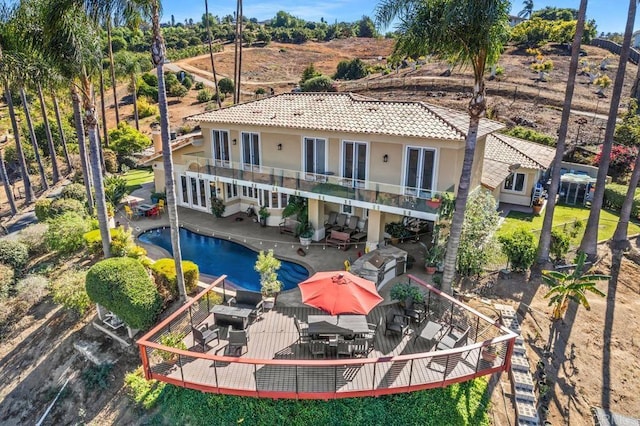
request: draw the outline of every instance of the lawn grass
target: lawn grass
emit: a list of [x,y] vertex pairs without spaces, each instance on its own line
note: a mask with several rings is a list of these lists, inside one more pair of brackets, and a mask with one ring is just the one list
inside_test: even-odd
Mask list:
[[154,180],[154,174],[152,168],[142,168],[138,169],[132,169],[123,175],[122,176],[127,182],[126,192],[130,194],[133,191],[140,188],[143,184],[151,182]]
[[[518,212],[509,212],[498,231],[498,235],[503,235],[508,234],[519,227],[524,226],[537,234],[541,230],[544,216],[544,212],[539,216]],[[581,206],[576,206],[556,205],[554,212],[554,216],[553,227],[567,225],[570,228],[575,221],[581,220],[585,226],[591,209]],[[617,212],[602,210],[600,214],[598,237],[599,241],[610,239],[613,235],[619,218]],[[640,233],[640,227],[637,221],[632,221],[629,225],[628,234],[631,235]],[[579,241],[582,237],[584,226],[575,239]]]
[[[134,385],[128,380],[129,394],[144,408],[153,408],[151,424],[164,424],[275,425],[363,425],[489,425],[488,407],[490,398],[487,392],[487,379],[481,378],[443,388],[379,397],[352,398],[326,401],[304,400],[275,400],[210,394],[156,382],[160,388],[142,384]],[[150,407],[149,398],[150,394],[155,401]],[[140,375],[133,382],[145,381]]]

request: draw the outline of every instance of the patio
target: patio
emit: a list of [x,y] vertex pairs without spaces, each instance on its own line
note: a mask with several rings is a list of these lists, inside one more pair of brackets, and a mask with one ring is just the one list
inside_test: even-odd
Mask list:
[[[208,392],[275,398],[323,399],[378,395],[445,386],[506,369],[516,335],[504,327],[498,326],[489,318],[453,299],[412,276],[404,277],[424,288],[428,315],[421,324],[412,323],[407,334],[386,333],[385,318],[389,310],[402,312],[397,304],[378,306],[367,315],[367,322],[379,324],[374,340],[374,348],[365,356],[339,358],[329,343],[324,359],[314,359],[308,343],[299,343],[299,335],[293,320],[294,316],[303,321],[323,312],[314,308],[278,306],[248,326],[249,343],[240,356],[228,351],[228,328],[220,327],[220,343],[214,340],[204,353],[192,338],[191,327],[204,323],[213,324],[212,307],[206,294],[222,283],[222,277],[138,341],[140,348],[146,377]],[[444,335],[449,325],[469,329],[463,345],[451,349],[436,351],[437,341],[418,337],[428,324],[442,324]],[[170,332],[177,332],[183,335],[187,350],[166,347],[159,343],[162,336]],[[495,361],[484,361],[480,355],[483,347],[491,345],[497,348]],[[169,361],[158,356],[158,350],[174,353],[176,358]]]

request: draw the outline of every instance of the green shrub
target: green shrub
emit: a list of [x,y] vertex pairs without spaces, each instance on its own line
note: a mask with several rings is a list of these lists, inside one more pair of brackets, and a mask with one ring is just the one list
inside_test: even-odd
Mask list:
[[184,77],[181,83],[187,90],[191,89],[191,88],[193,85],[193,79],[187,75],[187,76]]
[[30,305],[34,305],[42,301],[42,299],[48,294],[49,281],[45,276],[33,274],[35,275],[30,275],[18,281],[15,287],[16,293],[16,297]]
[[22,273],[29,259],[28,247],[19,241],[2,239],[4,240],[0,240],[0,263],[13,267],[18,274]]
[[[123,228],[110,228],[111,242],[111,255],[114,257],[122,257],[127,256],[136,258],[140,256],[140,251],[135,249],[142,249],[134,244],[133,238],[130,230],[126,230]],[[102,252],[102,243],[101,234],[99,229],[94,229],[84,234],[83,239],[90,254],[98,254]],[[135,251],[133,255],[129,255],[131,251]]]
[[146,380],[141,367],[132,372],[126,374],[124,380],[125,386],[127,393],[136,405],[148,410],[155,406],[166,384],[155,380]]
[[207,102],[209,102],[213,97],[213,93],[208,89],[203,89],[198,92],[197,97],[198,102],[202,103]]
[[50,217],[50,209],[52,200],[47,198],[42,198],[44,199],[37,200],[35,204],[35,214],[37,218],[40,222],[44,222],[46,220]]
[[158,82],[157,75],[153,73],[146,72],[141,75],[142,80],[148,85],[152,87],[156,87],[158,86]]
[[26,245],[30,256],[37,256],[45,253],[47,249],[44,236],[48,228],[48,223],[35,223],[20,231],[19,237],[19,241]]
[[103,151],[103,157],[105,165],[105,168],[108,173],[118,173],[118,164],[117,155],[114,151],[110,149],[104,148]]
[[552,137],[536,131],[532,129],[527,128],[520,126],[516,126],[503,132],[506,133],[504,134],[522,139],[550,146],[555,146],[556,142],[556,139]]
[[[170,294],[172,299],[177,298],[179,294],[177,284],[177,277],[175,267],[175,262],[173,258],[163,258],[158,260],[150,266],[157,286],[164,291]],[[187,294],[193,292],[197,287],[199,276],[198,266],[194,263],[190,261],[182,261],[182,266]]]
[[221,93],[226,94],[224,95],[229,94],[233,92],[235,87],[233,81],[230,79],[225,77],[225,78],[220,79],[218,82],[218,88]]
[[158,110],[157,106],[151,104],[151,103],[147,97],[141,97],[137,99],[138,115],[139,119],[141,119],[154,116],[158,114]]
[[332,79],[325,75],[313,78],[307,80],[301,87],[302,92],[334,92],[337,90]]
[[85,385],[86,389],[90,391],[98,389],[99,390],[106,390],[109,386],[111,380],[111,376],[110,374],[113,368],[113,363],[103,363],[99,365],[91,365],[82,372],[82,379]]
[[67,198],[60,198],[53,201],[52,202],[49,209],[49,218],[51,219],[69,212],[72,212],[83,216],[87,214],[86,213],[85,205],[81,202],[75,199]]
[[[185,334],[177,331],[172,331],[160,336],[159,343],[165,346],[178,349],[185,350],[187,349],[186,345],[183,341],[185,337]],[[158,350],[156,353],[165,361],[168,361],[175,358],[177,356],[172,352],[162,350]]]
[[127,181],[123,177],[117,176],[111,176],[104,179],[104,185],[105,197],[108,202],[114,207],[119,205],[122,199],[127,193]]
[[84,243],[83,236],[88,230],[88,223],[78,213],[69,212],[50,220],[48,229],[45,234],[45,240],[47,247],[51,250],[59,252],[63,254],[69,254],[77,251],[82,248]]
[[85,288],[85,283],[87,274],[87,270],[76,270],[74,271],[67,271],[52,282],[50,287],[54,302],[63,306],[65,309],[74,311],[82,316],[91,306],[91,301]]
[[522,272],[528,270],[535,260],[537,246],[533,233],[527,229],[522,227],[515,230],[511,233],[507,235],[502,235],[498,237],[499,241],[502,245],[502,251],[507,257],[512,270]]
[[86,280],[86,289],[90,299],[113,312],[129,326],[136,329],[143,329],[152,325],[160,311],[162,304],[162,299],[142,264],[135,259],[125,257],[106,259],[97,263],[89,270]]
[[7,265],[0,263],[0,299],[7,297],[13,286],[14,280],[14,273],[13,268]]
[[201,90],[205,88],[204,83],[200,81],[199,81],[197,82],[196,82],[194,87],[196,91],[197,90]]
[[552,229],[551,234],[550,254],[551,254],[556,262],[563,260],[567,253],[570,247],[570,236],[565,233],[564,230],[558,229]]
[[[609,209],[617,211],[620,211],[625,198],[628,187],[629,186],[617,184],[609,184],[605,186],[604,197],[604,206]],[[636,189],[633,202],[632,204],[631,217],[636,218],[640,218],[640,189]]]
[[409,298],[413,299],[414,302],[424,302],[424,294],[418,287],[414,286],[407,282],[402,282],[397,284],[396,284],[391,288],[390,297],[403,303]]
[[70,199],[74,199],[84,204],[87,202],[86,189],[84,185],[77,183],[71,183],[63,188],[60,194],[62,198]]
[[368,75],[368,70],[366,65],[360,58],[356,58],[352,60],[343,60],[338,63],[336,74],[332,77],[335,79],[354,80],[359,79],[364,77]]

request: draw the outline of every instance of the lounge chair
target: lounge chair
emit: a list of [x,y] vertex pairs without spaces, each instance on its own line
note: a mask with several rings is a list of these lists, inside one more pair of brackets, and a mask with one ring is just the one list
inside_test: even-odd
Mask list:
[[358,232],[358,224],[360,219],[359,216],[350,216],[348,223],[342,230],[342,232],[348,233],[350,236]]
[[457,348],[461,347],[465,345],[470,331],[470,327],[468,327],[463,331],[461,332],[454,327],[456,326],[452,326],[452,327],[440,340],[437,346],[436,350],[444,350]]
[[368,227],[368,218],[360,229],[359,227],[357,231],[357,232],[351,235],[351,239],[358,242],[362,240],[362,239],[366,239],[367,235],[368,235],[367,231]]
[[[248,351],[249,334],[247,330],[235,330],[230,328],[228,332],[229,352],[231,355],[235,354],[242,355],[242,348],[246,346]],[[238,354],[238,349],[240,350]]]
[[337,218],[335,223],[336,224],[330,227],[329,230],[334,231],[342,231],[342,230],[346,225],[347,219],[347,215],[342,213],[337,216]]
[[389,331],[397,333],[403,336],[408,333],[409,327],[409,318],[405,315],[396,312],[390,311],[387,314],[386,319],[385,336]]
[[336,221],[338,214],[337,212],[330,212],[327,220],[324,225],[325,231],[325,232],[331,229],[332,227],[336,225]]
[[202,345],[203,352],[205,352],[205,346],[213,340],[217,340],[218,344],[220,343],[219,334],[219,328],[209,329],[209,325],[205,322],[200,328],[192,327],[192,331],[193,335],[194,343]]

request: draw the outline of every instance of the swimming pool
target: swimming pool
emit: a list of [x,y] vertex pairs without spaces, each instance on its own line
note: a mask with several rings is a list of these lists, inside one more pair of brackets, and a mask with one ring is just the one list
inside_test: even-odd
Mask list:
[[[183,228],[180,228],[180,242],[183,259],[192,261],[197,264],[201,273],[216,276],[227,275],[230,282],[247,290],[260,291],[260,278],[254,267],[258,253],[240,244],[223,239],[201,235]],[[295,288],[297,284],[309,277],[309,271],[304,267],[295,263],[281,260],[281,267],[277,274],[283,285],[283,291]],[[145,243],[156,245],[172,253],[170,234],[170,228],[160,228],[142,233],[138,238]]]

